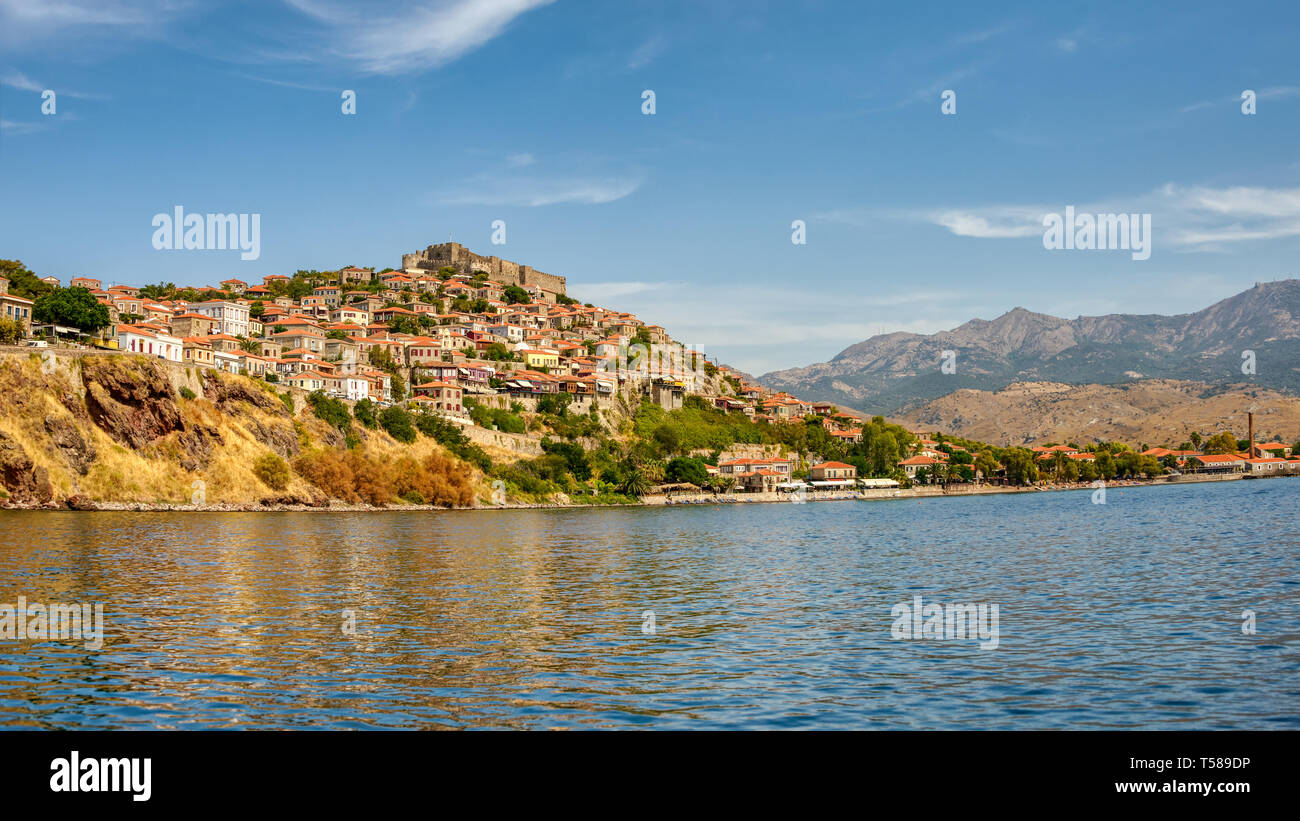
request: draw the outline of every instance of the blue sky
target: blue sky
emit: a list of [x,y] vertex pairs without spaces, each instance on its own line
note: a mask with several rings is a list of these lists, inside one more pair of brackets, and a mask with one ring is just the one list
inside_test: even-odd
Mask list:
[[[350,264],[398,267],[401,254],[447,239],[567,277],[571,295],[637,313],[724,360],[754,373],[821,361],[875,332],[938,330],[1019,307],[1070,317],[1111,312],[1176,313],[1195,310],[1261,281],[1295,276],[1300,225],[1300,63],[1294,57],[1299,11],[1284,4],[1181,3],[1146,9],[1130,3],[919,4],[478,0],[372,3],[360,14],[335,1],[0,0],[0,256],[21,259],[40,274],[99,276],[107,282],[196,284]],[[261,214],[261,257],[242,262],[237,251],[155,251],[151,219],[177,205],[189,211]],[[1142,262],[1123,251],[1048,251],[1040,217],[1071,205],[1081,212],[1151,213],[1152,254]],[[341,114],[343,89],[356,90],[357,114]],[[806,221],[807,244],[791,244],[792,220]],[[490,244],[493,220],[506,221],[506,245]],[[56,114],[41,114],[44,89],[56,91]],[[956,92],[956,114],[941,114],[941,93]],[[1256,92],[1256,114],[1241,113],[1244,89]],[[641,113],[644,89],[655,91],[656,114]]]

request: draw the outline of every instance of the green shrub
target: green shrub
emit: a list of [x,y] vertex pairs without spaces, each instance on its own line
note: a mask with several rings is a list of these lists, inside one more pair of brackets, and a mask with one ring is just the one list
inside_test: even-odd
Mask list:
[[491,408],[478,404],[468,405],[471,420],[480,427],[491,428],[495,426],[497,430],[509,433],[523,434],[526,430],[526,425],[522,417],[508,410],[497,408]]
[[182,398],[189,400],[194,400],[196,397],[196,393],[187,387],[183,386],[179,389],[179,393]]
[[435,440],[458,457],[473,464],[486,473],[493,466],[490,457],[478,446],[469,440],[456,425],[432,413],[422,412],[414,415],[414,422],[420,433]]
[[414,442],[418,436],[410,414],[401,407],[394,406],[385,409],[379,416],[379,423],[388,434],[400,442],[409,444]]
[[282,491],[287,487],[290,477],[289,465],[277,454],[269,453],[258,458],[254,464],[253,469],[254,475],[266,486],[277,491]]
[[355,403],[353,409],[353,415],[357,421],[367,428],[374,429],[378,427],[378,420],[373,402],[367,398],[363,398]]
[[317,417],[346,433],[350,430],[352,417],[345,403],[340,400],[326,396],[323,392],[318,390],[309,394],[308,401]]

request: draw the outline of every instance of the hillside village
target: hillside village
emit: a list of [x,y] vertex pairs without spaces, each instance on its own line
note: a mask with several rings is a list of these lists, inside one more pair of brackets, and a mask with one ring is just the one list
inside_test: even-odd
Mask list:
[[[12,342],[30,347],[75,347],[150,358],[220,373],[237,374],[306,393],[322,419],[321,402],[341,403],[360,419],[393,406],[438,419],[482,443],[486,432],[544,438],[543,451],[587,462],[553,440],[596,448],[602,436],[619,433],[611,421],[621,408],[632,433],[653,445],[632,456],[638,465],[664,459],[674,470],[605,470],[605,484],[635,498],[656,491],[708,489],[715,492],[854,491],[926,485],[1071,483],[1184,474],[1282,475],[1300,473],[1300,460],[1284,442],[1254,443],[1225,434],[1166,447],[1045,443],[1031,449],[1003,448],[848,415],[828,402],[812,402],[753,383],[738,371],[675,342],[666,329],[627,313],[569,298],[564,279],[448,243],[402,256],[402,270],[362,268],[270,274],[255,284],[234,278],[203,287],[109,285],[86,275],[63,282],[21,270],[20,294],[0,275],[0,303]],[[667,421],[687,410],[696,413],[691,430]],[[589,470],[570,470],[566,489],[574,490],[575,478],[593,483]]]

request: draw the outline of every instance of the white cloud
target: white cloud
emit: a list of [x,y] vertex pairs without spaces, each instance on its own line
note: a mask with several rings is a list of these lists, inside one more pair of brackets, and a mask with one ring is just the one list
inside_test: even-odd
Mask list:
[[701,348],[706,354],[753,374],[803,365],[830,358],[848,346],[874,335],[903,331],[928,334],[956,326],[970,317],[960,315],[970,308],[967,295],[944,291],[902,291],[888,294],[840,293],[829,307],[823,291],[716,282],[607,282],[586,284],[570,279],[568,290],[577,300],[633,312],[646,322],[663,325],[677,341]]
[[[1300,87],[1287,86],[1281,87],[1271,87],[1263,89],[1257,92],[1257,99],[1277,99],[1300,96]],[[1240,98],[1239,96],[1232,99],[1237,102]]]
[[10,71],[0,77],[0,85],[8,86],[19,90],[40,93],[48,89],[54,90],[58,96],[79,99],[103,100],[107,98],[102,95],[86,93],[35,82],[20,72]]
[[650,64],[664,51],[665,41],[662,35],[655,34],[632,51],[627,60],[627,67],[634,70],[642,68]]
[[73,30],[111,38],[136,35],[143,36],[197,6],[189,0],[0,0],[0,41],[13,49],[34,49],[39,42],[58,39]]
[[[1178,112],[1184,114],[1221,105],[1237,107],[1243,103],[1241,92],[1236,92],[1231,95],[1220,99],[1218,103],[1207,100],[1203,100],[1180,108]],[[1300,96],[1300,87],[1292,86],[1274,86],[1256,90],[1256,100],[1277,100]]]
[[[985,239],[1041,237],[1043,230],[1043,215],[1063,212],[1067,205],[1074,205],[1076,213],[1151,213],[1156,244],[1170,244],[1177,249],[1198,251],[1221,250],[1226,244],[1263,240],[1300,235],[1300,188],[1178,186],[1171,183],[1143,195],[1092,202],[1072,202],[1068,199],[1052,204],[1026,205],[998,205],[894,212],[888,216],[928,222],[944,227],[957,236]],[[858,213],[850,209],[826,213],[823,218],[850,221]]]
[[531,176],[502,176],[471,180],[438,197],[438,202],[445,205],[486,205],[532,207],[560,204],[603,204],[621,199],[636,191],[642,182],[639,178],[574,178]]
[[434,196],[435,203],[446,205],[476,205],[534,207],[561,204],[604,204],[624,198],[635,192],[642,184],[643,176],[639,169],[603,167],[596,159],[583,157],[576,161],[565,159],[543,164],[532,153],[515,153],[507,156],[496,166],[447,186]]
[[335,87],[328,87],[316,85],[306,84],[296,82],[264,77],[242,73],[237,73],[235,76],[245,79],[276,86],[316,92],[327,92],[337,94],[340,90]]
[[305,15],[317,26],[323,58],[348,60],[362,71],[373,74],[397,74],[420,71],[446,64],[478,48],[499,35],[515,18],[535,8],[550,4],[553,0],[409,0],[375,8],[372,3],[359,5],[328,0],[285,0],[293,7]]
[[1008,21],[990,28],[970,32],[953,38],[953,43],[961,45],[980,43],[993,39],[1009,32],[1019,27],[1019,23],[1015,21]]
[[981,214],[959,211],[935,211],[931,216],[932,221],[947,228],[955,235],[980,238],[1010,238],[1040,235],[1042,231],[1042,218],[1044,211],[1038,210],[1002,207],[988,210]]
[[36,123],[5,120],[0,120],[0,133],[16,136],[19,135],[38,132],[46,129],[48,124],[40,122]]

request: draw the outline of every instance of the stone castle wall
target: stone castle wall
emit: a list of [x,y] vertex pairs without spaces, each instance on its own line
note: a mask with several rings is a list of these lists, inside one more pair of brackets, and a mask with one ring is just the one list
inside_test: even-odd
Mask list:
[[450,242],[429,246],[424,250],[402,255],[402,268],[436,271],[443,267],[454,267],[459,273],[470,274],[480,270],[486,272],[490,280],[505,285],[533,285],[558,294],[565,294],[566,281],[564,277],[544,273],[527,266],[493,256],[483,256],[472,252],[459,243]]

